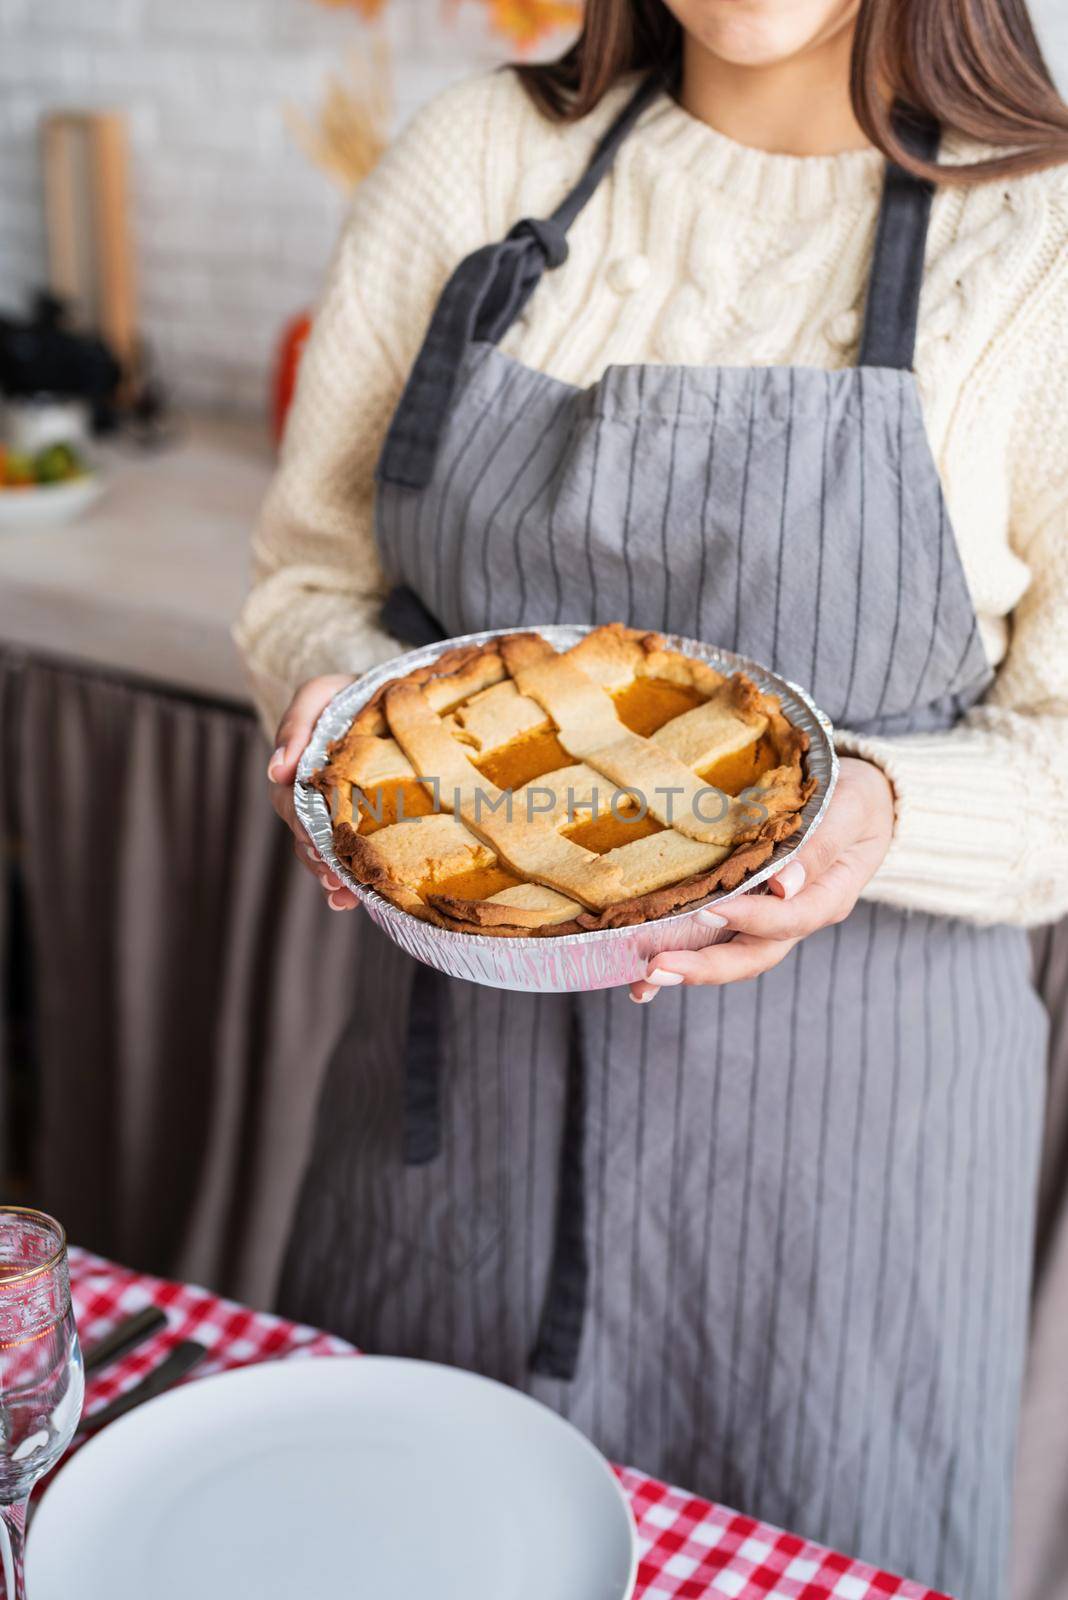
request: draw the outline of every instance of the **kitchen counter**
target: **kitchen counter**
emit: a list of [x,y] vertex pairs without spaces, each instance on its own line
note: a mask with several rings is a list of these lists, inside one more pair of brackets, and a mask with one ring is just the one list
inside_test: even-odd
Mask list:
[[66,525],[0,531],[0,642],[50,657],[64,657],[215,698],[249,703],[241,662],[228,632],[248,585],[249,539],[275,460],[264,426],[203,418],[182,423],[179,441],[163,450],[144,452],[116,444],[100,451],[108,481],[105,496],[84,516]]
[[89,1244],[266,1301],[271,1296],[310,1139],[320,1073],[349,1020],[358,920],[333,917],[313,876],[302,869],[268,799],[267,751],[228,631],[247,587],[249,536],[274,464],[264,429],[202,420],[186,424],[174,447],[150,453],[110,446],[106,454],[107,493],[85,517],[66,525],[0,530],[0,954],[17,949],[19,962],[0,960],[0,1100],[18,1110],[8,1039],[33,1038],[32,1097],[47,1117],[47,1138],[35,1138],[23,1119],[15,1125],[27,1191],[47,1196],[73,1234]]

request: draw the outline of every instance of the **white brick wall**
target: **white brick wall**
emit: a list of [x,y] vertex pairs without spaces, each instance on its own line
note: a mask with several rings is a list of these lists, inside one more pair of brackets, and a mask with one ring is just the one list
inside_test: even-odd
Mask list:
[[[338,69],[348,48],[370,37],[351,8],[326,9],[307,0],[0,0],[0,309],[16,308],[45,272],[45,238],[40,196],[39,114],[58,107],[121,107],[129,117],[132,152],[132,202],[142,325],[176,400],[186,406],[256,413],[264,408],[272,349],[283,323],[315,297],[344,212],[344,199],[295,147],[282,116],[287,102],[311,111],[319,104],[327,72]],[[507,45],[488,34],[480,7],[467,0],[446,25],[441,0],[392,0],[387,15],[396,59],[399,120],[447,83],[504,57]]]
[[[135,237],[143,328],[179,404],[254,413],[263,411],[272,349],[283,322],[315,296],[343,214],[344,200],[294,147],[283,122],[283,104],[317,105],[326,75],[364,34],[352,9],[327,10],[307,0],[0,0],[0,307],[13,307],[43,275],[45,259],[37,128],[41,112],[61,106],[119,106],[127,111],[131,127]],[[398,67],[399,115],[402,119],[445,84],[501,58],[505,47],[487,33],[479,5],[463,0],[446,26],[442,0],[391,0],[387,14]],[[1054,64],[1068,84],[1068,11],[1063,0],[1033,0],[1033,9]]]
[[1068,97],[1068,9],[1063,0],[1031,0],[1031,10],[1050,64],[1063,93]]

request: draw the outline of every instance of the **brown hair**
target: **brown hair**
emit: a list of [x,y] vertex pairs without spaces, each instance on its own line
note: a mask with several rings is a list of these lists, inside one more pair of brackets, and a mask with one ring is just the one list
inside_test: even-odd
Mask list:
[[[850,91],[855,117],[872,144],[906,169],[939,182],[979,182],[1017,175],[1068,161],[1068,108],[1058,93],[1035,34],[1024,0],[860,0],[852,54]],[[662,0],[586,0],[584,23],[579,39],[557,62],[521,65],[516,69],[533,99],[548,114],[560,120],[578,119],[593,109],[623,74],[657,72],[671,83],[681,70],[683,30]],[[966,165],[939,165],[920,162],[904,148],[892,122],[891,106],[894,100],[956,132],[1007,152]]]

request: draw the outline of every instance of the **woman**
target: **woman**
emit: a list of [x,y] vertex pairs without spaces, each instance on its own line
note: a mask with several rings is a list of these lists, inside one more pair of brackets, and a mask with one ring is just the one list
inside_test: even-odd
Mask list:
[[[293,824],[288,787],[317,712],[339,685],[436,619],[445,632],[559,620],[664,627],[745,651],[809,686],[840,729],[841,781],[824,825],[768,896],[732,902],[723,914],[736,939],[704,952],[661,955],[633,992],[538,998],[431,980],[366,925],[350,1033],[331,1062],[282,1296],[287,1310],[346,1332],[364,1347],[454,1361],[522,1385],[575,1420],[611,1455],[974,1600],[1001,1594],[1043,1088],[1044,1015],[1030,987],[1024,929],[1068,908],[1068,564],[1063,525],[1068,496],[1068,124],[1018,0],[589,0],[583,37],[558,65],[499,74],[446,94],[420,115],[357,198],[307,354],[281,468],[257,542],[258,577],[238,633],[268,720],[284,709],[270,770],[276,807]],[[353,899],[312,860],[336,910]]]

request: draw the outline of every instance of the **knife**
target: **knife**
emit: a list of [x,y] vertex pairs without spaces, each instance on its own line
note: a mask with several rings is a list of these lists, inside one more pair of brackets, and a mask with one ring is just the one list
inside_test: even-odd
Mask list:
[[140,1382],[108,1404],[82,1419],[79,1431],[86,1433],[98,1431],[143,1403],[158,1396],[174,1385],[194,1367],[207,1353],[207,1347],[195,1341],[188,1340],[178,1343],[163,1361]]
[[87,1376],[122,1357],[138,1345],[148,1340],[167,1326],[167,1320],[163,1310],[153,1305],[149,1305],[125,1318],[110,1332],[90,1347],[84,1354],[84,1371]]

